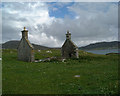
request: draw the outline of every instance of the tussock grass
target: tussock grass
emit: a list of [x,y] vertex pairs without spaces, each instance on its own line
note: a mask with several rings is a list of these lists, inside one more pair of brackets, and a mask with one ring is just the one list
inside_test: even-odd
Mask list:
[[[2,51],[2,55],[3,79],[3,90],[2,88],[3,94],[118,94],[118,55],[98,55],[81,51],[79,51],[79,59],[68,59],[64,62],[59,62],[61,61],[54,60],[50,62],[31,62],[33,63],[28,62],[18,61],[17,58],[17,50],[11,50],[7,49]],[[46,50],[41,50],[39,53],[36,49],[35,54],[35,58],[38,59],[42,59],[54,56],[60,58],[61,56],[61,51],[59,50],[52,50],[51,48],[52,53],[46,53]],[[81,75],[78,78],[74,77],[76,75]]]

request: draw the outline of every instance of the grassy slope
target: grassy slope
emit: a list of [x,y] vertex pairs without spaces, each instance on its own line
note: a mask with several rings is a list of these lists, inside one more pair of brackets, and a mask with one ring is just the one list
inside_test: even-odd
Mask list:
[[[80,58],[78,59],[70,59],[65,62],[56,61],[48,62],[37,62],[31,63],[20,61],[17,60],[17,54],[16,50],[3,50],[3,59],[2,63],[3,71],[3,94],[112,94],[117,93],[118,89],[118,61],[118,56],[116,55],[104,56],[106,55],[99,55],[91,54],[81,51],[80,52]],[[45,50],[40,51],[42,52],[37,52],[35,53],[36,59],[40,59],[53,56],[60,56],[60,50],[52,50],[53,53],[46,53]],[[74,75],[80,75],[80,77],[75,79]]]

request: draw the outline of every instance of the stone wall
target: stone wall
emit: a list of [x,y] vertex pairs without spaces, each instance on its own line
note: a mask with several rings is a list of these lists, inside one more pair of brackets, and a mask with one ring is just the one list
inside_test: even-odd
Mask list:
[[26,40],[26,38],[22,38],[19,45],[18,50],[18,60],[26,61],[29,62],[33,62],[34,60],[34,52],[33,48],[31,48],[30,44],[29,46],[29,42],[30,41]]
[[79,57],[78,54],[78,48],[71,40],[67,39],[66,40],[64,44],[63,44],[62,48],[61,52],[62,50],[62,57],[65,58],[78,58]]

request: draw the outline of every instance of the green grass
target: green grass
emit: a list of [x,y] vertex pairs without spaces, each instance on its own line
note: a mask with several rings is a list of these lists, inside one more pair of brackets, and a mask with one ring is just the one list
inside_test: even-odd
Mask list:
[[[17,52],[16,50],[12,50],[6,49],[7,50],[3,50],[2,55],[2,66],[3,76],[2,80],[3,84],[3,89],[2,87],[3,94],[117,94],[118,92],[118,56],[116,55],[99,55],[88,53],[83,51],[79,51],[79,59],[69,59],[65,61],[67,62],[54,61],[54,60],[50,62],[34,62],[32,63],[20,61],[17,60]],[[41,59],[49,57],[55,56],[59,58],[61,55],[60,50],[52,50],[51,49],[52,53],[46,53],[46,50],[41,50],[41,52],[35,51],[35,58],[37,59]],[[76,75],[81,75],[78,78],[74,77]]]

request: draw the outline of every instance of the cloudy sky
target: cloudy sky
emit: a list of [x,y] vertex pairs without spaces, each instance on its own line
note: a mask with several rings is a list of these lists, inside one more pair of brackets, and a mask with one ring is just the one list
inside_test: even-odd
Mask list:
[[105,41],[109,42],[110,41],[114,41],[118,40],[118,3],[108,2],[88,2],[38,2],[11,2],[5,2],[1,4],[0,3],[0,8],[2,8],[2,42],[5,42],[11,40],[20,40],[21,38],[21,30],[22,32],[24,26],[28,29],[29,33],[29,42],[50,47],[61,47],[64,42],[66,38],[65,35],[67,30],[71,31],[72,36],[72,40],[80,47],[80,46],[84,46],[88,44],[98,42]]

